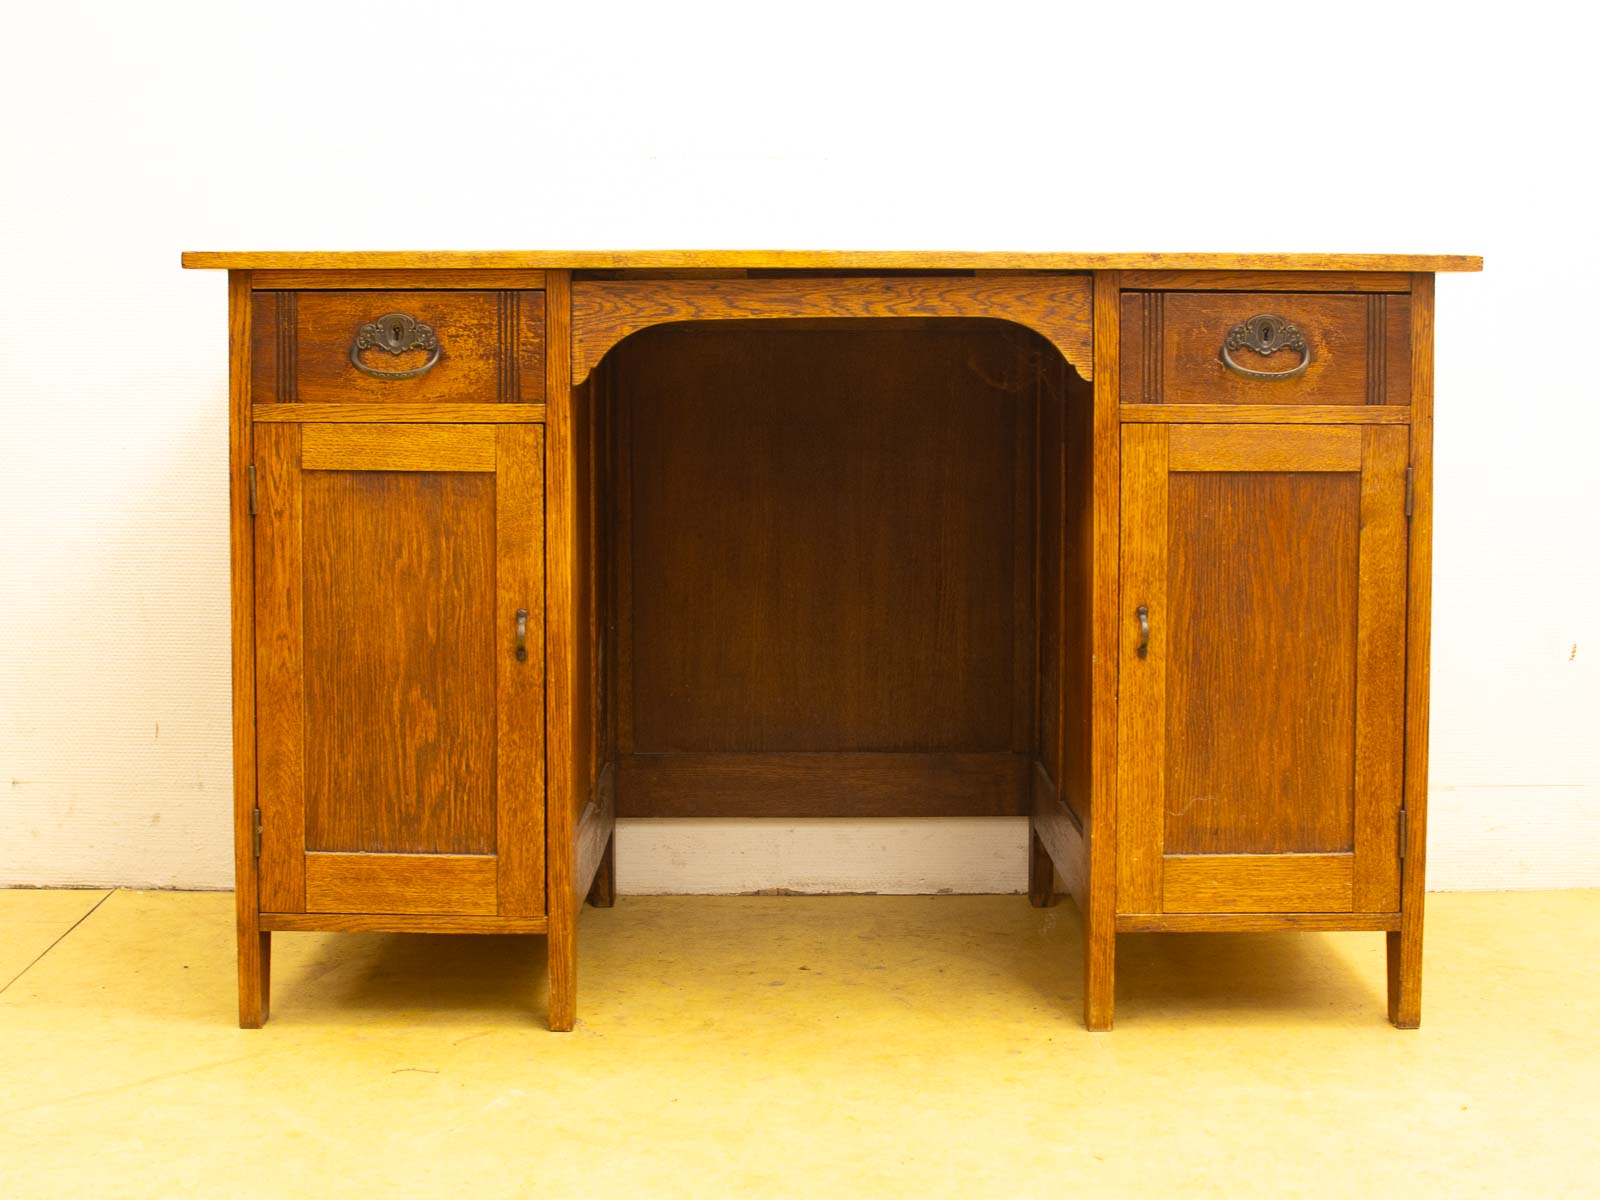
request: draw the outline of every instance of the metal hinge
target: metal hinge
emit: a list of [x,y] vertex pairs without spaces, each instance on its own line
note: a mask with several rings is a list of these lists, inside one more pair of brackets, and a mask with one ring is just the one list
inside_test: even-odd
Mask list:
[[1403,808],[1399,811],[1398,820],[1398,836],[1399,858],[1403,862],[1406,855],[1407,829],[1407,810]]
[[254,856],[259,860],[262,852],[262,825],[261,810],[257,806],[253,811],[253,840]]
[[[253,464],[249,464],[246,469],[247,473],[249,514],[253,516],[257,515],[258,503],[258,496],[256,470]],[[1409,499],[1407,511],[1409,516]]]
[[1406,473],[1405,496],[1404,508],[1405,516],[1409,519],[1413,516],[1414,502],[1414,467],[1408,466]]

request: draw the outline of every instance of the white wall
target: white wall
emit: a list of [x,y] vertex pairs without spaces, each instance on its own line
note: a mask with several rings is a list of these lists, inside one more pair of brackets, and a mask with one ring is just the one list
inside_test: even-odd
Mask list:
[[[1600,884],[1600,615],[1596,255],[1591,33],[1569,5],[1094,5],[797,5],[384,3],[4,3],[0,58],[0,883],[227,886],[230,866],[224,279],[177,269],[180,248],[806,247],[1470,252],[1487,256],[1487,274],[1439,279],[1436,556],[1431,884],[1442,889]],[[624,888],[1011,889],[1023,886],[1020,825],[830,823],[631,825],[620,840]]]

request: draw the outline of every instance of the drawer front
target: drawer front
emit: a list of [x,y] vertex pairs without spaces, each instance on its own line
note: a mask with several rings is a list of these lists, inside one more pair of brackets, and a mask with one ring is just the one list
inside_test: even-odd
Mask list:
[[1121,398],[1124,403],[1348,405],[1378,404],[1405,405],[1410,401],[1410,296],[1403,294],[1124,292],[1121,303]]
[[252,315],[252,390],[254,403],[497,403],[538,402],[544,398],[545,293],[537,290],[468,291],[464,290],[287,290],[255,292]]

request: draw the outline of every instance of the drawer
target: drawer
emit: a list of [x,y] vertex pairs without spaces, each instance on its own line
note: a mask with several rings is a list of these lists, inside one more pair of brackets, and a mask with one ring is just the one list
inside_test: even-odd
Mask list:
[[1375,404],[1407,405],[1410,401],[1410,296],[1405,294],[1154,292],[1124,292],[1121,299],[1121,398],[1124,403],[1350,405]]
[[545,292],[537,290],[286,290],[255,292],[252,311],[252,392],[254,404],[351,402],[484,403],[538,402],[544,398]]

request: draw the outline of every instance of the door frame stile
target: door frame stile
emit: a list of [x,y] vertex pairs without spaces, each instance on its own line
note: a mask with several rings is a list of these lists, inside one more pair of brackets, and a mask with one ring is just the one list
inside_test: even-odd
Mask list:
[[[544,916],[546,818],[544,811],[544,648],[539,632],[544,627],[544,429],[537,424],[516,423],[496,427],[495,519],[496,695],[496,802],[497,914],[521,918]],[[517,612],[534,634],[521,662],[510,651]],[[530,700],[539,711],[529,714]]]
[[[1121,427],[1122,539],[1119,562],[1127,602],[1117,614],[1118,648],[1118,753],[1116,772],[1119,796],[1117,850],[1117,908],[1121,914],[1156,914],[1163,911],[1167,651],[1170,621],[1167,584],[1170,549],[1168,543],[1169,425],[1124,423]],[[1147,608],[1145,657],[1137,656],[1141,633],[1134,605]]]
[[1357,608],[1356,743],[1352,849],[1355,857],[1353,908],[1359,912],[1390,912],[1399,910],[1398,829],[1396,811],[1403,803],[1403,733],[1394,733],[1394,714],[1403,710],[1405,689],[1406,553],[1405,483],[1408,432],[1401,426],[1367,426],[1362,429],[1363,442]]

